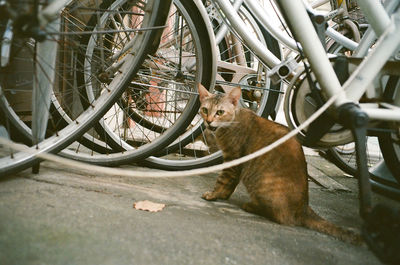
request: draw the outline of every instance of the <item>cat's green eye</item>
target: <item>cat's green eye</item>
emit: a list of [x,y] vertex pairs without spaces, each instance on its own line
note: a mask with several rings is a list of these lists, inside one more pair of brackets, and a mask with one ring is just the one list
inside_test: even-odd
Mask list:
[[200,110],[206,115],[208,114],[208,109],[204,107]]
[[217,110],[216,113],[216,115],[220,116],[224,114],[224,110]]

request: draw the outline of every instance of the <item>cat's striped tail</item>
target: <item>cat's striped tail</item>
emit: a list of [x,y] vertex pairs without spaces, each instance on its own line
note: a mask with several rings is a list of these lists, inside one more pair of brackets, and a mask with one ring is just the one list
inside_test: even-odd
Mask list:
[[340,227],[324,219],[318,215],[309,207],[308,207],[305,215],[303,221],[303,226],[316,231],[330,235],[339,239],[346,242],[356,245],[361,245],[363,241],[361,235],[349,230]]

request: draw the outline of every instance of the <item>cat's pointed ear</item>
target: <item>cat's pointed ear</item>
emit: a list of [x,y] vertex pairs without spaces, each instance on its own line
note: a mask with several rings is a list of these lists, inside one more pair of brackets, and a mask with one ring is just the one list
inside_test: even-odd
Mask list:
[[210,97],[212,94],[209,92],[207,90],[202,84],[198,83],[198,90],[200,98],[200,102],[202,102],[206,97]]
[[240,87],[236,87],[234,88],[229,92],[228,96],[230,100],[234,106],[237,106],[241,97],[241,89]]

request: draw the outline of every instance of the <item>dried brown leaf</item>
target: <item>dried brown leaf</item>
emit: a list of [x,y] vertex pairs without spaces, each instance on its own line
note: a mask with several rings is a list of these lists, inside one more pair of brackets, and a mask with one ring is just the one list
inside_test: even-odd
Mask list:
[[141,201],[134,203],[133,207],[138,210],[140,210],[152,212],[157,212],[162,210],[165,206],[165,204],[162,204],[153,202],[146,200],[142,201]]

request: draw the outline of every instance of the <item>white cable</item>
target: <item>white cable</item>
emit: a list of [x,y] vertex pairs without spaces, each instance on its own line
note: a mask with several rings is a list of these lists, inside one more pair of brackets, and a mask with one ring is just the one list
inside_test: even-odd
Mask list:
[[[97,166],[60,157],[56,155],[47,153],[43,153],[35,155],[39,158],[55,162],[75,169],[79,169],[87,172],[104,174],[131,177],[153,178],[184,177],[212,173],[241,164],[260,156],[270,151],[297,134],[302,130],[308,126],[325,111],[328,109],[331,104],[335,101],[339,94],[337,94],[332,97],[320,108],[314,113],[302,124],[281,138],[267,146],[264,147],[255,152],[240,158],[217,165],[204,168],[180,171],[135,171],[126,169]],[[20,151],[35,153],[35,150],[27,149],[25,145],[17,144],[5,138],[0,137],[0,144],[1,144],[15,150]]]

